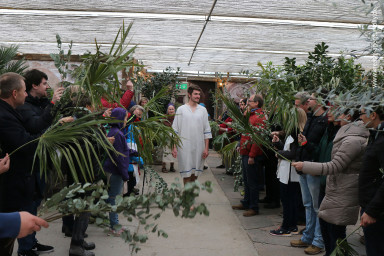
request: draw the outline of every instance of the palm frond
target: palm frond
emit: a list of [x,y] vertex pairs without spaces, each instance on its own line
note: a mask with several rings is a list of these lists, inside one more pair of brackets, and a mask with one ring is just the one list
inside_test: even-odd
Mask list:
[[12,72],[22,74],[27,67],[28,67],[24,59],[18,60],[14,60],[17,55],[18,50],[18,46],[14,45],[12,45],[8,47],[0,46],[0,75],[8,72]]
[[138,122],[134,122],[131,124],[132,128],[130,132],[129,136],[133,135],[138,147],[138,151],[140,155],[143,159],[145,163],[151,163],[153,159],[152,158],[152,154],[156,144],[159,147],[163,147],[167,146],[173,148],[176,144],[176,146],[180,146],[180,138],[175,132],[172,127],[167,126],[162,123],[162,121],[165,117],[163,114],[158,116],[152,117]]
[[[102,152],[112,159],[110,152],[119,154],[108,141],[103,133],[100,129],[100,125],[115,122],[122,122],[115,120],[101,118],[99,113],[90,114],[78,119],[71,123],[61,124],[57,123],[50,127],[38,140],[38,144],[34,158],[34,162],[39,161],[40,175],[47,175],[47,168],[52,164],[58,172],[58,176],[62,178],[63,174],[61,170],[63,158],[67,163],[70,171],[75,181],[78,182],[80,178],[86,181],[93,181],[95,176],[94,164],[93,159],[102,171],[102,164],[100,160],[100,152]],[[82,175],[79,178],[78,174]]]
[[126,27],[123,22],[123,26],[119,30],[111,47],[107,53],[101,51],[101,49],[95,38],[96,52],[93,54],[89,53],[84,55],[82,64],[74,71],[76,83],[80,85],[83,90],[88,94],[94,106],[101,106],[101,98],[103,97],[112,102],[120,102],[117,95],[121,95],[120,85],[117,73],[124,69],[134,66],[141,66],[134,63],[132,58],[130,57],[137,47],[135,46],[128,49],[129,42],[127,40],[130,31],[132,27],[133,23]]
[[[248,120],[249,120],[250,113],[248,112],[245,116],[231,99],[220,92],[217,92],[218,96],[224,103],[227,107],[228,114],[233,119],[231,126],[237,133],[236,137],[239,134],[243,134],[250,137],[251,141],[250,143],[254,143],[265,149],[271,150],[278,154],[277,150],[273,146],[271,140],[269,136],[270,132],[268,127],[256,127],[250,124]],[[279,156],[287,161],[291,161],[280,155]],[[226,150],[233,149],[233,144]],[[228,153],[225,154],[229,155]]]

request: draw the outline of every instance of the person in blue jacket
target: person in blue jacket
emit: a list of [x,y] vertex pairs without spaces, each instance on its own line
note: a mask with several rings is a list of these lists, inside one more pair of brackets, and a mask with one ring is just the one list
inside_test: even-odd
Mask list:
[[[44,220],[27,212],[13,212],[11,213],[0,213],[0,238],[21,238],[40,230],[42,226],[46,228],[48,227],[48,223]],[[2,247],[0,250],[1,251]]]
[[[21,238],[40,230],[42,226],[48,228],[48,223],[44,220],[33,215],[27,212],[13,212],[11,213],[0,213],[0,238]],[[9,170],[10,164],[10,159],[7,153],[3,159],[0,159],[0,174],[1,174]],[[0,248],[1,255],[7,254],[11,255],[13,252],[5,252],[2,250],[6,248]]]

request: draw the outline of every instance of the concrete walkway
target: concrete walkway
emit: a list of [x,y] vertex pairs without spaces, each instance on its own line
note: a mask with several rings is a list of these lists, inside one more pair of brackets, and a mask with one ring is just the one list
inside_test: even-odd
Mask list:
[[[210,194],[205,191],[201,192],[201,196],[197,199],[197,203],[205,202],[210,212],[210,217],[197,215],[194,219],[184,219],[174,216],[172,211],[167,209],[157,221],[159,229],[163,230],[168,234],[168,238],[157,237],[157,234],[149,234],[149,240],[144,244],[139,245],[142,249],[137,255],[154,256],[210,256],[214,255],[227,256],[239,255],[244,256],[256,256],[258,255],[254,246],[246,231],[243,228],[239,220],[231,208],[230,203],[210,170],[208,168],[199,178],[200,183],[208,180],[212,181],[214,191]],[[89,235],[87,241],[95,242],[96,248],[94,251],[97,256],[114,255],[112,256],[130,255],[129,245],[124,242],[121,238],[115,237],[109,237],[103,230],[94,225],[89,225],[87,232]],[[51,223],[49,228],[38,233],[37,238],[41,243],[51,245],[55,247],[55,252],[43,255],[49,255],[67,256],[70,242],[70,238],[65,238],[61,231],[61,219]],[[179,173],[162,173],[158,173],[170,184],[180,177]],[[143,231],[141,226],[137,224],[130,224],[130,229]],[[129,225],[122,215],[119,218],[121,224]],[[16,241],[14,255],[16,255],[17,243]],[[159,170],[160,166],[154,166]]]
[[[304,248],[294,248],[290,246],[290,241],[300,239],[300,235],[288,237],[278,237],[269,235],[270,230],[278,228],[282,222],[282,206],[278,209],[267,209],[263,208],[263,204],[260,204],[260,216],[244,217],[242,215],[243,211],[234,211],[243,227],[247,232],[260,256],[295,256],[306,255],[304,252]],[[208,163],[211,167],[212,172],[231,204],[232,205],[238,204],[242,197],[239,192],[233,192],[234,182],[233,177],[225,174],[225,169],[218,169],[214,167],[221,164],[221,159],[217,153],[213,152],[209,158]],[[348,239],[349,243],[352,243],[354,248],[361,256],[366,255],[364,246],[359,242],[361,231],[360,233],[356,233]],[[347,235],[349,234],[359,226],[347,226]],[[265,198],[265,192],[260,192],[260,198]],[[304,226],[299,226],[300,230]],[[322,253],[318,255],[325,255]]]
[[[159,229],[163,229],[170,236],[166,239],[151,233],[148,242],[139,246],[143,249],[137,255],[154,256],[252,256],[260,255],[265,256],[279,255],[288,256],[296,256],[305,255],[302,249],[289,247],[290,240],[300,238],[300,236],[284,237],[275,237],[268,234],[269,230],[278,227],[282,220],[281,214],[282,208],[269,210],[260,207],[260,215],[251,217],[242,217],[242,211],[232,211],[231,204],[238,204],[241,197],[239,192],[233,192],[233,177],[224,174],[224,169],[213,168],[221,164],[221,160],[218,154],[212,151],[207,161],[208,168],[199,178],[200,183],[209,180],[213,183],[213,194],[203,191],[196,203],[204,202],[210,212],[210,216],[197,216],[193,219],[184,219],[174,216],[170,210],[165,211],[158,221]],[[94,251],[97,256],[111,255],[115,256],[130,255],[129,245],[119,238],[115,237],[110,237],[101,229],[91,224],[86,232],[90,235],[87,241],[92,241],[96,243],[96,247]],[[55,246],[55,252],[46,255],[53,255],[64,256],[68,255],[68,250],[71,238],[65,238],[61,231],[61,219],[51,223],[49,228],[38,233],[37,237],[42,243]],[[358,241],[360,235],[354,234],[349,241],[356,245],[360,255],[365,255],[365,249]],[[158,173],[170,184],[180,177],[178,173],[164,173]],[[120,223],[127,226],[132,230],[142,229],[138,223],[129,223],[120,215]],[[349,227],[347,233],[354,229]],[[260,198],[265,197],[262,192]],[[158,171],[160,166],[155,167]]]

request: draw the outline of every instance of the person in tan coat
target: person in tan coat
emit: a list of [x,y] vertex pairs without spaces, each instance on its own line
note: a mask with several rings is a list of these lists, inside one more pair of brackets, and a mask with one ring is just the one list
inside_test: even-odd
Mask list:
[[346,226],[356,224],[358,217],[359,210],[358,193],[358,177],[369,135],[368,130],[361,121],[353,122],[359,117],[358,112],[352,115],[349,114],[349,109],[339,117],[341,126],[333,142],[332,155],[332,160],[326,163],[308,162],[298,162],[292,164],[297,170],[307,174],[316,175],[327,175],[326,192],[325,196],[320,206],[318,215],[322,224],[322,235],[325,243],[326,255],[330,255],[336,246],[336,242],[338,238],[345,238],[346,234]]

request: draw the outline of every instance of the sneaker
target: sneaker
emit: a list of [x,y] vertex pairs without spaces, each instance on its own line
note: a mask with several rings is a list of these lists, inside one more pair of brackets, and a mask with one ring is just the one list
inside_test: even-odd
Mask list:
[[292,236],[291,232],[288,230],[284,229],[281,227],[279,227],[279,228],[275,230],[271,230],[269,233],[270,235],[277,236],[282,236],[287,237]]
[[32,250],[38,254],[45,253],[53,252],[54,251],[54,247],[48,245],[44,245],[37,242],[36,242],[34,246],[33,246],[31,250]]
[[111,228],[110,227],[108,234],[106,235],[111,236],[120,237],[123,231],[127,230],[127,229],[123,227],[123,228],[116,230],[115,230]]
[[306,243],[304,243],[301,239],[299,240],[292,240],[290,243],[291,246],[294,247],[307,247],[311,245]]
[[288,231],[291,231],[289,232],[293,235],[299,235],[299,232],[297,227],[291,227],[293,228],[289,228]]
[[259,215],[259,211],[251,209],[248,210],[243,213],[244,218],[245,217],[249,217],[257,215]]
[[24,251],[18,252],[18,254],[16,255],[21,256],[38,256],[38,255],[35,251],[31,250],[26,250],[28,251]]
[[323,252],[325,250],[322,248],[320,248],[316,246],[312,245],[311,245],[305,249],[304,252],[309,255],[315,255]]

